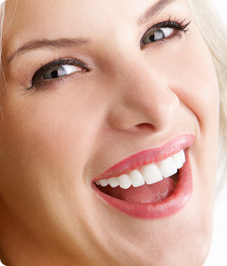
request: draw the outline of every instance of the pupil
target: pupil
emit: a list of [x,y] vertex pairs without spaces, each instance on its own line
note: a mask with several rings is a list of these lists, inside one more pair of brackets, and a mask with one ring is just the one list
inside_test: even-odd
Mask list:
[[151,35],[150,34],[149,40],[152,42],[156,41],[155,40],[155,34]]
[[152,33],[149,37],[149,41],[152,42],[153,42],[163,39],[165,36],[162,30],[156,30],[153,32]]
[[52,78],[58,78],[58,70],[57,72],[56,70],[52,72],[51,75]]

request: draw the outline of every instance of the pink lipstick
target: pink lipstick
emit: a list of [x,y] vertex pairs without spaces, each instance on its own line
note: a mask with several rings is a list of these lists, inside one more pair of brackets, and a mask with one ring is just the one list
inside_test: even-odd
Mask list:
[[[167,217],[174,214],[182,209],[187,203],[192,195],[193,187],[193,181],[188,154],[188,149],[192,144],[194,140],[194,135],[183,135],[172,140],[161,147],[156,148],[143,151],[133,155],[112,167],[101,175],[93,180],[92,187],[101,198],[103,200],[116,209],[126,214],[137,218],[148,219],[154,219]],[[150,193],[148,192],[154,190],[155,186],[157,191],[159,185],[165,186],[169,189],[165,197],[150,203],[141,203],[136,201],[124,200],[107,194],[98,188],[94,182],[96,181],[126,174],[135,169],[138,169],[146,165],[159,162],[177,153],[182,150],[185,150],[186,161],[182,168],[178,170],[178,175],[175,187],[171,186],[173,182],[171,178],[164,179],[158,185],[145,185],[142,187],[136,188],[129,188],[127,192],[121,191],[120,195],[123,193],[127,194],[134,193],[131,198],[136,198],[139,193]],[[145,196],[149,198],[149,194]],[[124,199],[128,199],[125,195]]]

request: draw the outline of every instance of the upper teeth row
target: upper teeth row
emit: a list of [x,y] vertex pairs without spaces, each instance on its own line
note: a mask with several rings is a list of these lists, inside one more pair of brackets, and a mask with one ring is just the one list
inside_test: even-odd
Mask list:
[[129,188],[132,184],[133,187],[137,187],[141,186],[145,184],[145,182],[148,184],[153,184],[160,181],[164,178],[170,177],[176,173],[177,173],[177,169],[180,169],[183,165],[185,161],[185,155],[183,150],[181,150],[181,151],[174,155],[169,157],[163,161],[159,162],[159,165],[152,163],[145,166],[141,169],[141,172],[137,170],[133,170],[128,174],[124,174],[118,177],[112,177],[108,179],[104,179],[94,182],[98,185],[100,185],[103,187],[109,185],[113,188],[119,186],[124,189],[125,189]]

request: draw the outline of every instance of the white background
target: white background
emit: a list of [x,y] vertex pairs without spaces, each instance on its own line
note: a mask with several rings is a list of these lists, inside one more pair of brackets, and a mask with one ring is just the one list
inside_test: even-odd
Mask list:
[[[215,6],[217,9],[219,13],[222,17],[226,24],[227,24],[227,0],[211,0],[211,1]],[[207,0],[203,0],[205,1]]]

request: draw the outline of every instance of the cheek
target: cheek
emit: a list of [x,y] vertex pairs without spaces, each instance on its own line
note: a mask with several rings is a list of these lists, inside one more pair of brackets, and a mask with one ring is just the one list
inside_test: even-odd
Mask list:
[[[196,36],[192,43],[189,43],[175,61],[177,62],[173,66],[173,71],[177,73],[172,80],[171,86],[183,104],[196,120],[196,140],[192,150],[194,163],[192,162],[197,170],[196,174],[198,177],[194,182],[199,182],[200,194],[204,197],[201,201],[205,201],[205,196],[210,199],[214,194],[216,171],[216,164],[218,140],[219,107],[219,92],[218,83],[213,61],[209,51],[204,42],[200,36]],[[177,72],[175,66],[180,66]]]
[[36,175],[43,170],[57,172],[69,169],[78,176],[82,176],[84,166],[95,139],[100,122],[102,110],[98,109],[99,101],[95,101],[95,96],[92,97],[93,101],[89,101],[86,93],[82,95],[70,93],[63,93],[60,88],[58,93],[58,90],[52,94],[47,92],[40,92],[29,95],[21,96],[10,92],[1,98],[2,104],[2,110],[4,117],[4,122],[1,123],[0,136],[1,153],[4,158],[8,158],[8,160],[21,174],[30,172]]
[[149,60],[157,71],[162,74],[162,77],[166,82],[168,86],[177,96],[180,102],[197,120],[200,132],[207,136],[212,134],[212,128],[216,136],[219,110],[219,92],[217,78],[211,54],[200,33],[193,22],[189,26],[190,29],[188,33],[182,37],[182,40],[178,40],[171,44],[166,44],[160,49],[158,53],[152,53],[151,56],[148,55]]
[[[84,256],[84,246],[88,245],[87,224],[90,220],[84,206],[84,199],[87,194],[83,178],[83,169],[96,135],[97,126],[100,121],[100,114],[93,110],[98,102],[94,101],[92,106],[88,103],[89,108],[85,108],[86,99],[81,97],[75,97],[70,93],[66,96],[59,94],[51,96],[42,92],[32,95],[14,95],[9,88],[9,93],[1,97],[1,104],[4,117],[4,121],[1,120],[0,131],[0,157],[5,159],[0,161],[0,193],[12,213],[26,226],[26,230],[32,232],[35,239],[57,239],[61,239],[61,244],[73,248],[75,255],[78,259]],[[63,235],[61,230],[73,228],[70,233],[71,237]],[[44,240],[43,246],[45,250],[46,244]],[[70,219],[67,217],[70,211]]]
[[179,118],[178,128],[181,124],[186,128],[191,128],[195,133],[196,139],[190,151],[190,158],[193,174],[194,188],[191,207],[196,211],[199,218],[201,216],[210,222],[212,215],[212,209],[214,198],[215,186],[218,140],[219,106],[219,91],[217,79],[213,61],[210,53],[200,34],[196,34],[196,28],[192,29],[193,34],[188,37],[188,41],[181,45],[179,44],[178,49],[173,48],[159,57],[159,61],[158,68],[163,74],[170,89],[176,94],[179,99],[181,108],[175,115],[175,119]]
[[187,40],[185,43],[179,44],[178,49],[170,52],[164,59],[164,54],[162,59],[165,65],[161,65],[164,76],[168,85],[171,89],[178,97],[181,103],[187,111],[188,115],[192,115],[196,119],[197,127],[197,135],[203,135],[203,141],[207,143],[213,139],[216,145],[217,140],[219,109],[219,91],[217,77],[211,55],[202,37],[196,28],[192,27],[191,32],[187,33],[192,36],[186,36]]
[[[35,219],[34,224],[39,227],[47,220],[51,223],[55,223],[58,218],[60,213],[67,215],[67,211],[71,208],[72,214],[76,213],[72,221],[76,226],[80,226],[78,220],[87,215],[83,209],[84,205],[83,200],[87,194],[87,176],[84,175],[84,169],[97,134],[103,116],[103,112],[102,108],[98,108],[100,101],[96,100],[96,96],[92,95],[92,102],[88,99],[86,93],[83,93],[84,97],[78,93],[76,95],[69,89],[67,94],[64,90],[55,91],[53,94],[50,92],[40,92],[27,95],[20,95],[9,88],[8,92],[1,97],[1,105],[4,116],[4,121],[1,120],[0,131],[0,157],[5,159],[0,161],[0,193],[15,214],[23,219],[25,225],[29,219]],[[65,201],[72,203],[70,205],[64,206]],[[86,239],[83,235],[80,239]],[[69,223],[64,220],[64,224]],[[77,206],[76,210],[73,206]]]
[[[219,106],[219,92],[217,79],[215,71],[211,57],[209,53],[198,51],[198,53],[189,53],[183,57],[183,62],[181,62],[182,69],[179,73],[178,84],[180,84],[176,86],[176,92],[183,104],[187,106],[194,114],[197,118],[200,127],[200,131],[204,134],[209,133],[213,126],[216,131],[217,127]],[[192,55],[193,59],[189,60]],[[195,57],[198,60],[194,60]]]

